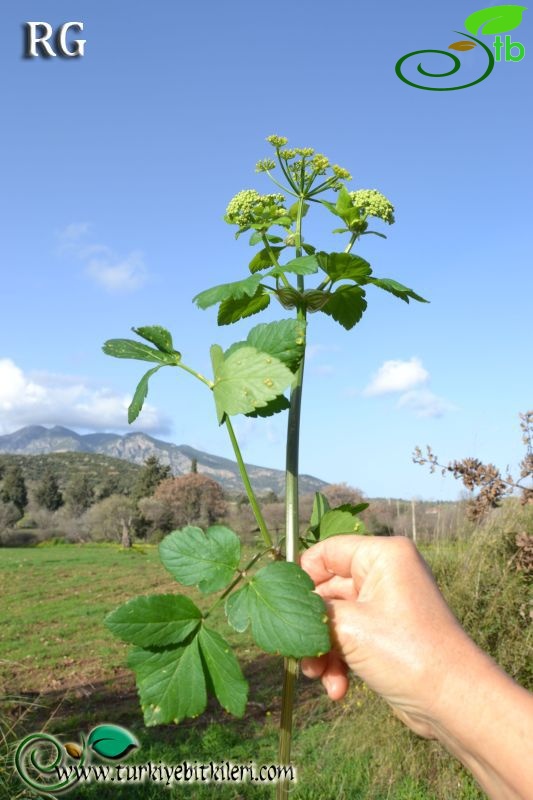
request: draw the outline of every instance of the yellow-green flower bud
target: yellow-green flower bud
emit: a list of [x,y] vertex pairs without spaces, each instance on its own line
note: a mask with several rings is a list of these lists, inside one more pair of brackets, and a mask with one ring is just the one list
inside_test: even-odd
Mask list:
[[332,165],[332,171],[336,177],[342,180],[351,180],[352,177],[348,170],[339,166],[335,164],[336,165]]
[[361,189],[350,193],[354,206],[360,208],[365,214],[379,218],[389,224],[394,223],[394,206],[383,194],[376,190]]
[[279,157],[282,158],[287,161],[292,159],[294,158],[296,154],[296,150],[292,149],[287,149],[279,151]]
[[316,151],[312,148],[296,148],[295,152],[300,155],[304,157],[312,157],[315,152]]
[[325,156],[321,154],[315,154],[311,162],[311,163],[315,171],[323,174],[329,165],[329,159]]
[[274,169],[276,165],[273,159],[263,159],[258,161],[254,170],[258,173],[268,171]]
[[286,137],[274,135],[269,135],[271,136],[266,137],[266,142],[267,141],[277,148],[282,147],[287,144],[288,140]]

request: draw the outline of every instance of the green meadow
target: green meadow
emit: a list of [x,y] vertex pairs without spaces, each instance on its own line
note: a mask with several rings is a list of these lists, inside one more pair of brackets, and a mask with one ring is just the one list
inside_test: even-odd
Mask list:
[[[28,796],[13,772],[11,760],[14,743],[26,733],[45,730],[73,743],[98,723],[115,723],[129,728],[142,744],[126,763],[222,762],[269,764],[276,763],[282,660],[260,653],[249,638],[226,629],[227,637],[237,647],[243,670],[250,683],[249,705],[244,719],[234,719],[212,702],[203,716],[176,726],[144,727],[132,675],[125,666],[127,647],[112,637],[103,624],[106,613],[135,595],[176,591],[177,585],[159,563],[156,546],[145,546],[126,551],[112,545],[51,545],[0,549],[1,624],[0,633],[1,726],[0,797],[12,800]],[[387,706],[359,681],[354,679],[349,695],[338,705],[326,700],[318,684],[301,677],[299,684],[293,761],[299,772],[291,794],[299,800],[474,800],[484,797],[470,777],[437,743],[418,738],[393,717]],[[525,571],[517,568],[516,535],[521,532],[533,533],[533,508],[510,501],[479,528],[466,530],[458,538],[420,546],[453,610],[475,640],[522,684],[531,689],[531,592]],[[146,783],[138,786],[94,785],[76,789],[70,796],[78,798],[144,798],[271,798],[273,788],[258,783],[183,785],[171,789]],[[193,589],[189,596],[201,606],[207,601]]]

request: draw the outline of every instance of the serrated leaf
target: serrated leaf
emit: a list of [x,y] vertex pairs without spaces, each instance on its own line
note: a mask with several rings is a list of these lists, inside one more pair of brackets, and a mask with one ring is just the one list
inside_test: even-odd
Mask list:
[[467,51],[472,49],[476,47],[476,43],[472,41],[468,40],[460,40],[448,46],[448,49],[452,49],[458,51]]
[[127,339],[113,339],[105,342],[102,349],[104,353],[113,357],[153,362],[172,365],[177,363],[175,356],[150,347],[143,343]]
[[266,418],[289,409],[290,407],[290,403],[286,396],[282,394],[270,401],[263,407],[257,408],[252,412],[248,412],[245,416],[252,418]]
[[204,593],[215,592],[225,587],[231,580],[240,562],[240,542],[235,533],[225,526],[215,525],[207,529],[205,533],[199,528],[191,526],[173,532],[164,538],[159,546],[160,559],[165,567],[177,581],[187,586],[196,585]]
[[216,697],[222,707],[235,716],[242,717],[245,710],[248,693],[248,684],[243,675],[238,662],[230,646],[217,632],[202,626],[198,636],[199,644],[201,652],[210,682]]
[[370,265],[366,260],[356,255],[345,253],[326,253],[322,252],[317,254],[317,258],[320,266],[332,280],[334,282],[341,280],[353,280],[358,282],[366,279],[372,272]]
[[247,337],[247,343],[258,350],[276,358],[294,370],[301,359],[305,343],[306,325],[304,321],[293,319],[286,319],[267,323],[263,323],[252,328]]
[[220,304],[217,320],[219,325],[224,325],[231,324],[239,320],[253,315],[267,308],[270,302],[270,295],[265,292],[260,286],[255,295],[251,298],[246,297],[239,299],[230,299],[225,301]]
[[517,5],[498,5],[485,8],[477,11],[468,16],[464,23],[466,28],[470,33],[475,34],[481,33],[487,35],[497,34],[510,31],[516,28],[521,24],[522,20],[523,11],[528,9],[526,7]]
[[151,369],[145,373],[139,382],[134,393],[132,400],[128,408],[128,423],[131,424],[138,417],[148,393],[149,378],[164,365],[160,365]]
[[409,298],[425,303],[430,302],[417,294],[411,289],[402,285],[393,279],[383,278],[369,278],[367,282],[379,287],[408,303],[409,303]]
[[325,200],[319,200],[319,202],[323,205],[332,213],[338,217],[342,217],[342,216],[337,209],[335,204]]
[[367,307],[364,291],[358,286],[349,286],[343,285],[337,288],[335,292],[331,294],[330,299],[326,305],[322,308],[322,312],[327,314],[337,321],[347,330],[351,329],[361,318]]
[[307,574],[296,564],[281,561],[272,563],[258,571],[241,591],[247,593],[247,598],[238,600],[242,604],[239,609],[238,624],[243,625],[246,609],[250,618],[253,638],[264,651],[299,658],[318,655],[329,651],[330,645],[327,618],[323,601],[314,591],[314,584]]
[[211,306],[226,300],[232,299],[236,300],[240,298],[254,296],[262,279],[261,275],[252,275],[247,278],[239,281],[218,285],[202,292],[195,296],[193,300],[200,308],[205,309]]
[[155,345],[160,351],[172,354],[177,353],[173,348],[172,336],[168,330],[161,326],[142,326],[144,327],[132,328],[133,332]]
[[259,251],[252,259],[249,264],[249,269],[251,273],[255,273],[268,267],[275,266],[275,261],[272,255],[272,253],[276,259],[280,252],[285,248],[281,247],[271,247],[270,249],[265,248]]
[[245,346],[231,353],[228,358],[213,365],[215,381],[213,390],[219,422],[222,420],[224,413],[231,415],[241,413],[245,414],[267,405],[268,402],[284,392],[293,381],[293,373],[280,360],[266,353],[259,352],[255,347]]
[[312,245],[302,242],[301,247],[302,245],[302,249],[309,255],[313,255],[316,251],[316,248]]
[[225,611],[229,625],[242,634],[247,628],[250,620],[248,605],[248,585],[245,586],[229,595],[226,600],[225,605]]
[[315,254],[303,256],[291,260],[284,265],[280,265],[280,269],[272,270],[268,275],[276,276],[282,273],[290,273],[300,275],[308,275],[315,274],[318,270],[319,266]]
[[186,595],[170,595],[159,595],[134,598],[110,613],[105,620],[106,625],[114,635],[127,642],[144,648],[161,647],[180,643],[198,628],[203,614]]
[[310,521],[310,526],[317,526],[326,512],[330,509],[329,501],[326,496],[319,492],[316,492],[314,496],[314,500],[312,513]]
[[354,533],[359,530],[361,524],[357,517],[348,511],[343,511],[337,509],[327,511],[321,519],[318,530],[318,539],[321,540],[337,535]]
[[92,750],[100,756],[108,759],[115,760],[123,757],[133,749],[140,746],[136,738],[127,730],[119,726],[118,725],[100,725],[92,729],[88,737],[87,743]]
[[146,726],[178,722],[187,717],[196,717],[205,710],[207,703],[207,691],[203,665],[198,644],[198,638],[196,635],[190,642],[176,647],[157,651],[136,648],[129,653],[128,666],[134,670]]

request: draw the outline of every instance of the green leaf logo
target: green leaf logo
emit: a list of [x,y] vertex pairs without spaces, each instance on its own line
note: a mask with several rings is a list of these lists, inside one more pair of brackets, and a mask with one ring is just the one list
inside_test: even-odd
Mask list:
[[99,725],[90,732],[87,742],[91,749],[98,755],[106,759],[115,760],[122,758],[133,749],[140,746],[135,737],[127,730],[119,726],[113,725]]
[[523,11],[528,9],[527,7],[516,5],[498,5],[482,9],[468,16],[465,22],[465,26],[468,31],[473,34],[481,33],[486,35],[497,34],[513,30],[521,24]]

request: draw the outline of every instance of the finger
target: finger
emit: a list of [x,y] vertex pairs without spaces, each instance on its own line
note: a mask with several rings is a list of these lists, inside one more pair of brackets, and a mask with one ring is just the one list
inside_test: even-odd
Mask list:
[[328,654],[318,657],[301,659],[301,670],[304,675],[309,678],[312,679],[320,678],[326,669],[328,661]]
[[335,652],[330,652],[328,662],[321,679],[325,689],[331,700],[339,701],[346,694],[349,684],[346,665]]
[[382,554],[388,543],[383,537],[362,536],[355,535],[343,535],[331,537],[312,546],[302,554],[301,563],[302,568],[309,574],[317,586],[330,579],[334,575],[346,578],[353,577],[355,589],[359,590],[366,576],[377,559]]
[[345,578],[333,575],[330,579],[319,584],[316,588],[316,592],[325,600],[334,599],[357,600],[357,593],[354,588],[354,583],[352,578]]

